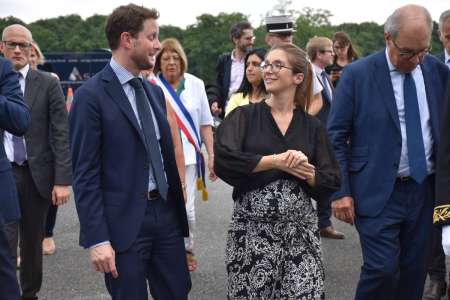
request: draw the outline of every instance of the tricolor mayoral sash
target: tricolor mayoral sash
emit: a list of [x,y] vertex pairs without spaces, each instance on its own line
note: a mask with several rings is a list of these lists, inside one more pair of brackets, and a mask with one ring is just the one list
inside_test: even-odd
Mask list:
[[205,180],[205,162],[204,157],[201,151],[202,141],[194,122],[190,114],[180,97],[185,88],[185,78],[182,79],[176,91],[173,88],[167,81],[161,73],[157,77],[157,83],[162,88],[165,95],[175,113],[177,124],[180,130],[186,137],[190,144],[194,147],[196,152],[197,184],[197,189],[202,191],[202,199],[206,202],[208,199],[208,193]]

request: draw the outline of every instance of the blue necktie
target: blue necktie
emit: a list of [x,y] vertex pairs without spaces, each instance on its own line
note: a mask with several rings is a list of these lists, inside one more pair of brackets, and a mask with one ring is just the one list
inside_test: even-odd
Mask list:
[[410,175],[417,183],[422,183],[427,175],[427,169],[425,151],[423,140],[420,117],[416,87],[413,79],[410,73],[406,73],[404,81],[404,95],[405,117],[407,141],[408,155]]
[[332,97],[329,91],[328,77],[325,71],[322,71],[321,74],[321,76],[323,84],[324,91],[327,98],[328,98],[327,101],[331,103],[332,99]]
[[[19,136],[12,135],[13,151],[13,161],[19,165],[21,165],[25,162],[26,158],[26,155],[25,142],[23,137]],[[22,79],[22,73],[18,72],[17,73],[19,80]]]
[[154,177],[156,181],[159,193],[165,201],[167,199],[168,185],[166,179],[160,150],[153,121],[148,99],[142,84],[142,81],[138,78],[133,78],[128,83],[135,89],[136,103],[138,114],[141,121],[142,131],[143,131],[146,143],[146,147],[149,154]]

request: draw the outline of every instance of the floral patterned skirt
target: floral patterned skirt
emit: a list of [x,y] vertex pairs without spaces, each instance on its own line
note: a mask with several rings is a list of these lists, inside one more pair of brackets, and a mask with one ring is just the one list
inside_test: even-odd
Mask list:
[[227,289],[228,299],[284,299],[317,300],[324,299],[324,272],[321,255],[321,248],[317,222],[317,215],[310,199],[295,180],[277,180],[260,189],[247,192],[235,201],[233,214],[228,233],[226,252],[226,262],[228,277],[228,284]]

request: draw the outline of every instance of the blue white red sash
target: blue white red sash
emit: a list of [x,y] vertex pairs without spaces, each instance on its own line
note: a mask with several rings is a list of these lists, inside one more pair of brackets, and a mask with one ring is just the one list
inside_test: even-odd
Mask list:
[[203,192],[203,199],[206,200],[208,198],[205,181],[205,161],[201,151],[202,143],[199,133],[189,112],[179,96],[184,89],[184,78],[180,85],[180,86],[176,92],[171,85],[167,81],[161,73],[157,77],[158,84],[163,90],[165,95],[174,111],[178,127],[186,137],[189,142],[196,149],[197,173],[198,178],[197,183],[197,189],[202,190]]

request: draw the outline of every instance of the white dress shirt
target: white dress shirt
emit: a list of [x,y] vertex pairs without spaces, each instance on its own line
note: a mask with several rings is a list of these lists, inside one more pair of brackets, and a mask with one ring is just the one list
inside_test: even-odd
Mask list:
[[[423,141],[425,152],[428,175],[434,173],[434,164],[431,158],[433,151],[433,145],[434,141],[431,130],[431,121],[423,75],[419,64],[411,73],[413,79],[415,83],[417,95],[419,110]],[[388,53],[387,47],[385,53],[387,60],[392,84],[397,107],[402,139],[402,144],[398,175],[401,177],[410,175],[407,144],[406,127],[403,84],[405,76],[404,73],[399,72],[391,62]]]

